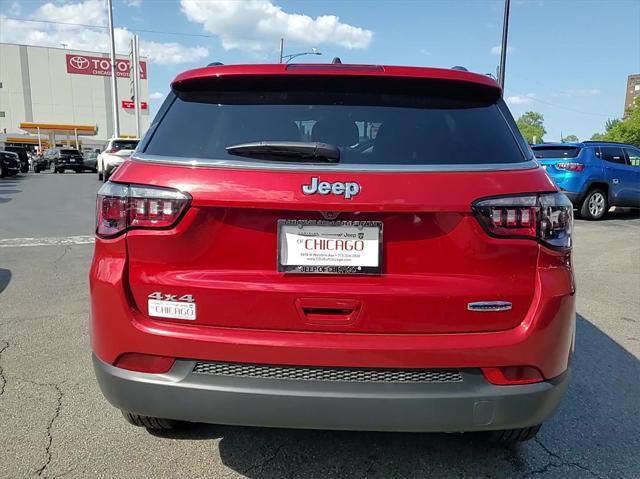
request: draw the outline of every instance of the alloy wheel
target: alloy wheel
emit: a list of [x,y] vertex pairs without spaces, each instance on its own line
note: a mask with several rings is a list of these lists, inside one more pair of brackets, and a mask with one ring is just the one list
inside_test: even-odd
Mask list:
[[603,194],[599,192],[594,192],[591,196],[588,203],[589,211],[593,217],[597,217],[602,216],[605,205],[605,199]]

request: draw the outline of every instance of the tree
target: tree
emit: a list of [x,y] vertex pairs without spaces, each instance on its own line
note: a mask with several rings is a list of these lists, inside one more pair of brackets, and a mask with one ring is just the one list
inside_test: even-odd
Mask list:
[[631,144],[640,147],[640,97],[637,97],[632,107],[628,109],[626,117],[621,121],[614,124],[606,134],[608,140]]
[[605,125],[605,134],[609,132],[617,125],[621,123],[621,120],[619,119],[608,119]]
[[537,112],[530,111],[523,114],[517,121],[517,126],[524,137],[529,143],[533,143],[534,138],[536,142],[543,142],[543,136],[547,133],[543,123],[544,119],[543,115]]
[[608,141],[613,141],[631,144],[640,147],[640,97],[635,100],[633,107],[627,110],[626,115],[624,119],[608,119],[605,125],[605,134],[597,133],[592,136],[591,140]]
[[579,138],[575,135],[568,135],[561,139],[562,142],[579,142]]

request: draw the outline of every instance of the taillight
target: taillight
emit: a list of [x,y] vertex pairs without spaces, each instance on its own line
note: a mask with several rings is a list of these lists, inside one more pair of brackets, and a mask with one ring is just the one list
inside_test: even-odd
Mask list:
[[555,164],[556,168],[568,171],[576,172],[580,172],[584,170],[585,165],[581,163],[573,162],[565,162],[563,163],[557,163]]
[[117,147],[112,147],[104,151],[107,153],[115,153],[119,151],[121,149]]
[[97,196],[96,219],[96,234],[101,237],[113,237],[129,229],[136,228],[166,229],[174,226],[185,211],[190,201],[190,195],[173,189],[124,184],[107,182],[100,189]]
[[497,197],[475,201],[472,208],[478,220],[488,234],[496,237],[534,239],[552,248],[563,249],[571,248],[572,242],[573,205],[567,197],[560,193],[551,193],[547,194]]

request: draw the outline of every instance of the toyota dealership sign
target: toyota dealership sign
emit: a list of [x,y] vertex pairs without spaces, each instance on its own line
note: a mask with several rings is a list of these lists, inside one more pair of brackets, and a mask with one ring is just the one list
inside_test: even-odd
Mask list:
[[[67,72],[74,74],[94,75],[101,76],[111,76],[111,62],[109,58],[80,55],[67,54],[66,57]],[[130,71],[129,60],[116,59],[116,76],[126,78],[130,76]],[[140,61],[140,75],[141,79],[147,79],[146,62]]]

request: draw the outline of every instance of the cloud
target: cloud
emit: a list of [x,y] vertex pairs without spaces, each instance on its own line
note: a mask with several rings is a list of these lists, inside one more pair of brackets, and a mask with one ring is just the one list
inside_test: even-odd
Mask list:
[[142,0],[123,0],[123,1],[126,6],[133,7],[140,7],[142,4]]
[[428,56],[432,56],[432,52],[429,51],[423,48],[424,49],[420,49],[419,52],[421,55]]
[[82,2],[61,4],[49,2],[42,5],[31,15],[31,18],[57,22],[80,23],[105,26],[107,22],[107,17],[106,4],[100,0],[86,0]]
[[[501,45],[497,45],[499,46],[495,46],[490,49],[490,54],[493,55],[500,55],[502,49]],[[507,48],[507,53],[513,53],[516,51],[515,47],[509,46]]]
[[532,93],[526,93],[528,94],[508,96],[505,101],[510,105],[527,105],[532,103],[536,99],[536,95]]
[[17,16],[21,14],[21,8],[20,4],[16,1],[13,1],[9,6],[7,10],[8,15],[13,16]]
[[[0,42],[13,43],[51,47],[59,47],[64,44],[69,49],[107,52],[109,48],[109,38],[107,30],[103,28],[91,28],[75,25],[51,24],[28,22],[9,19],[0,14]],[[36,9],[28,18],[33,19],[70,23],[90,24],[100,26],[106,26],[107,22],[106,2],[99,0],[86,0],[81,2],[60,4],[48,2]],[[173,42],[158,42],[141,40],[140,45],[141,55],[147,57],[150,62],[163,65],[197,62],[210,56],[208,49],[202,46],[192,47]],[[124,28],[114,28],[116,50],[119,54],[128,54],[132,33]]]
[[148,57],[150,62],[165,65],[174,65],[182,63],[190,63],[199,61],[208,57],[209,53],[208,49],[202,46],[190,47],[186,47],[181,44],[173,42],[162,43],[150,41],[140,41],[140,55]]
[[279,39],[283,36],[288,43],[299,45],[316,46],[323,44],[336,45],[350,49],[367,49],[373,38],[373,31],[343,23],[336,15],[322,15],[315,18],[301,14],[287,13],[280,7],[267,0],[221,0],[213,2],[205,0],[180,0],[181,8],[189,21],[200,24],[208,32],[219,36],[225,50],[237,49],[254,52],[276,49]]
[[160,100],[164,98],[165,96],[165,94],[160,92],[153,92],[149,94],[149,99],[152,100]]

